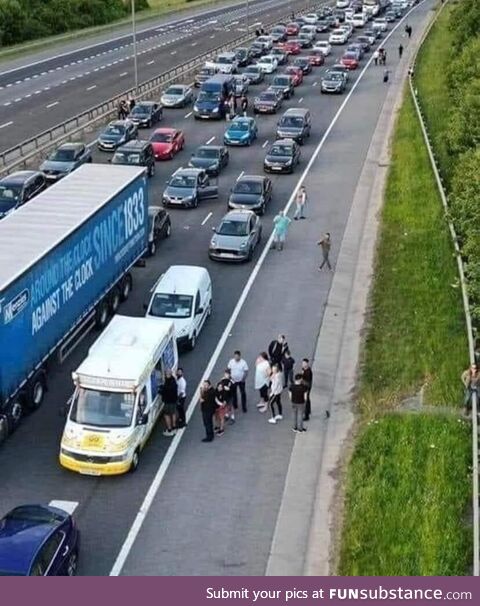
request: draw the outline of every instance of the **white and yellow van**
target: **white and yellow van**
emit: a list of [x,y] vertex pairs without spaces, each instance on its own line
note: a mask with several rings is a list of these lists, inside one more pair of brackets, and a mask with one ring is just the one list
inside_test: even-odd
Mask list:
[[75,387],[61,442],[60,463],[63,467],[86,475],[113,475],[135,470],[138,466],[140,453],[148,438],[159,416],[162,406],[160,391],[165,369],[177,370],[178,356],[173,321],[128,317],[116,315],[90,349],[87,357],[72,375]]

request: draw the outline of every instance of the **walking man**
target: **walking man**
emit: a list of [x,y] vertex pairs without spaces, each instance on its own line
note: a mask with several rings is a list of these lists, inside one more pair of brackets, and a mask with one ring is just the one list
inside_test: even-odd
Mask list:
[[400,44],[398,48],[399,58],[400,60],[402,57],[404,48],[402,44]]
[[[282,412],[281,396],[283,389],[283,385],[281,369],[275,364],[272,368],[270,395],[269,402],[271,410],[271,417],[268,421],[269,423],[274,424],[283,419]],[[277,407],[277,414],[275,414],[275,404]]]
[[285,215],[284,211],[280,211],[275,217],[273,221],[274,225],[274,237],[272,249],[278,248],[279,251],[282,251],[283,249],[289,225],[291,223],[291,219]]
[[245,118],[247,116],[248,104],[248,99],[246,95],[244,94],[242,94],[240,101],[240,106],[241,112]]
[[211,384],[210,380],[203,381],[200,393],[200,400],[203,423],[206,431],[206,436],[201,442],[212,442],[214,438],[213,418],[216,410],[216,397],[215,390]]
[[277,365],[281,370],[285,353],[289,350],[288,344],[284,335],[280,334],[276,339],[271,341],[268,348],[268,352],[270,359],[271,365]]
[[387,69],[385,69],[383,75],[383,81],[384,83],[388,83],[389,79],[389,70]]
[[472,397],[474,392],[478,394],[480,383],[480,373],[476,364],[472,364],[469,368],[462,373],[461,379],[465,389],[464,401],[465,413],[468,415],[471,409],[472,403]]
[[292,430],[297,433],[302,433],[306,431],[306,428],[304,428],[303,421],[305,413],[305,399],[306,397],[304,385],[302,383],[302,374],[296,374],[294,380],[294,384],[291,386],[289,391],[293,409],[293,425]]
[[220,382],[223,387],[223,393],[225,398],[226,406],[225,417],[228,421],[229,426],[235,424],[235,417],[234,410],[232,402],[233,396],[233,382],[231,378],[231,373],[229,369],[225,369],[223,377]]
[[375,50],[373,54],[373,58],[375,66],[379,65],[378,64],[380,54],[378,50]]
[[233,357],[228,363],[227,367],[230,371],[233,384],[232,404],[235,411],[238,407],[238,389],[240,392],[242,409],[245,414],[247,411],[247,403],[246,398],[245,383],[248,373],[248,366],[245,360],[241,356],[241,351],[236,350]]
[[164,406],[163,410],[166,428],[166,429],[162,434],[167,437],[171,437],[175,435],[176,431],[176,419],[178,392],[177,383],[172,373],[171,369],[165,369],[165,378],[161,393]]
[[324,236],[317,244],[321,246],[322,252],[323,260],[320,266],[319,265],[319,270],[322,270],[325,264],[326,264],[329,270],[332,271],[332,267],[329,260],[329,256],[331,248],[331,237],[329,232],[326,232]]
[[178,396],[177,403],[177,428],[181,428],[186,427],[185,405],[186,401],[186,381],[184,377],[183,370],[182,368],[178,368],[176,375],[177,385],[177,392]]
[[304,358],[302,361],[302,383],[305,388],[305,409],[304,420],[308,422],[311,414],[311,405],[310,396],[313,380],[313,374],[308,359]]
[[307,198],[306,189],[303,184],[298,191],[295,199],[296,209],[294,215],[294,220],[302,219],[306,218],[305,214],[305,210]]

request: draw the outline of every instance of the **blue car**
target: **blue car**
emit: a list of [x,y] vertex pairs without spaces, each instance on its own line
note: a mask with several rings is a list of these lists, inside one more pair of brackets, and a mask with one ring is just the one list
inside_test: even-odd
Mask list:
[[230,124],[224,135],[224,145],[250,146],[257,137],[258,133],[257,125],[254,119],[250,117],[236,117]]
[[36,505],[24,505],[14,509],[0,520],[0,576],[72,576],[76,573],[78,561],[79,533],[70,514],[63,510],[52,506]]

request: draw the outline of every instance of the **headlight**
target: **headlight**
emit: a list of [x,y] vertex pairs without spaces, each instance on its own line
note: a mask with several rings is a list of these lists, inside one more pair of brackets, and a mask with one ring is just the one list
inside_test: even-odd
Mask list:
[[213,164],[209,165],[208,169],[214,169],[218,168],[218,162],[214,162]]
[[249,242],[243,242],[240,246],[241,249],[243,249],[247,247],[248,243]]
[[216,248],[217,246],[217,242],[216,238],[212,238],[211,242],[210,243],[210,247],[212,248]]
[[241,137],[243,139],[244,139],[248,138],[249,134],[250,133],[243,133]]
[[219,112],[219,108],[214,108],[212,111],[212,113],[217,113]]
[[185,196],[181,199],[183,199],[183,201],[188,202],[192,200],[193,199],[193,195],[187,195],[189,196]]
[[198,109],[198,105],[196,104],[195,103],[193,107],[194,111],[199,111]]

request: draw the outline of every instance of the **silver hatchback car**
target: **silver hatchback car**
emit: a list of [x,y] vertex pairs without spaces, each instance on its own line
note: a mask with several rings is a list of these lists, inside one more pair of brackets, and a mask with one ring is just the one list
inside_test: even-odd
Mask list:
[[256,247],[261,240],[262,230],[262,226],[259,218],[253,211],[247,210],[234,210],[229,212],[225,215],[217,228],[213,228],[214,234],[211,240],[209,248],[209,257],[214,260],[236,262],[248,261],[252,259]]

